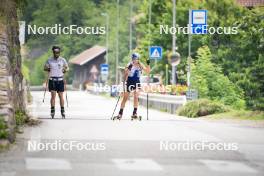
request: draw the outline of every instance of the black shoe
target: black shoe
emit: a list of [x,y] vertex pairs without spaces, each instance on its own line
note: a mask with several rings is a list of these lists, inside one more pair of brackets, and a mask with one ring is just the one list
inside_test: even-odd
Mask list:
[[65,118],[65,111],[63,107],[61,110],[61,115],[64,120]]
[[51,118],[54,119],[55,113],[55,108],[51,108]]

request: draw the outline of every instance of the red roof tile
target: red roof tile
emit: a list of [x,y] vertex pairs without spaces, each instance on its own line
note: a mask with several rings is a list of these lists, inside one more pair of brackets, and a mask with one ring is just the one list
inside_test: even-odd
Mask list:
[[73,64],[79,65],[83,65],[88,62],[92,60],[98,56],[102,54],[106,53],[106,49],[105,47],[101,47],[101,46],[96,45],[84,51],[70,60],[69,62]]

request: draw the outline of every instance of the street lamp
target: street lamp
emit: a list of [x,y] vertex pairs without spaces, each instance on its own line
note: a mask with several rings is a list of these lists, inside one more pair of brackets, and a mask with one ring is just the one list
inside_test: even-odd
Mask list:
[[109,17],[108,13],[101,13],[101,15],[106,17],[106,62],[108,65],[108,46],[109,48],[108,44],[109,38],[108,39],[109,35]]
[[187,78],[187,85],[190,90],[191,84],[191,59],[192,61],[191,54],[191,42],[192,38],[191,31],[192,33],[191,22],[191,11],[189,8],[189,28],[188,33],[189,31],[188,38],[188,63]]

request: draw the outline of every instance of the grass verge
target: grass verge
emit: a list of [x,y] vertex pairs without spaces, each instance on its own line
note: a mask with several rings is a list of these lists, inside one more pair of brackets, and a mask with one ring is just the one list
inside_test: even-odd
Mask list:
[[220,119],[218,120],[223,119],[240,120],[264,120],[264,113],[263,111],[259,111],[241,110],[234,110],[227,112],[218,114],[214,114],[206,116],[204,117],[210,119],[216,119],[214,120]]

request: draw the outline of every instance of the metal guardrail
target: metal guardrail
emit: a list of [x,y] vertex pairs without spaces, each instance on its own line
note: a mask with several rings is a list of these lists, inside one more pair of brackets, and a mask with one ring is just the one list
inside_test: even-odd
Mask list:
[[[168,112],[174,114],[175,114],[177,109],[182,106],[187,102],[186,96],[184,95],[180,96],[174,95],[161,94],[153,93],[149,93],[149,106],[150,108],[154,108],[159,110]],[[147,93],[141,92],[139,98],[139,102],[144,106],[148,105],[147,104]],[[96,92],[93,85],[90,86],[86,86],[86,91],[96,95],[100,94],[100,92]],[[36,87],[36,86],[31,87],[31,89],[39,89],[37,88],[42,87],[42,91],[43,90],[45,89],[41,86]],[[69,87],[68,90],[77,90],[79,89],[75,89],[70,86],[67,87]]]
[[[187,102],[186,97],[185,95],[181,96],[171,95],[161,94],[157,94],[149,93],[149,99],[148,97],[149,102],[148,103],[150,108],[154,108],[159,110],[168,112],[172,114],[175,114],[177,109],[182,106]],[[139,97],[139,100],[142,105],[145,106],[147,105],[147,94],[145,93],[141,93]]]

